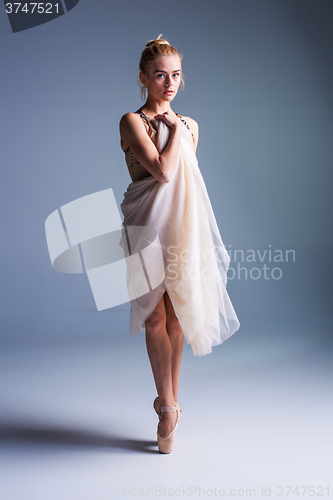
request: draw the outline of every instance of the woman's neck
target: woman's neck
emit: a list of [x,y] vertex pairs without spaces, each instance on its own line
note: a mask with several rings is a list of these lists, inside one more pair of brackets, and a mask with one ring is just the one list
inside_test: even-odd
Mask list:
[[145,114],[152,117],[156,115],[157,114],[161,114],[167,111],[172,111],[170,106],[170,102],[152,100],[148,98],[146,102],[142,107],[141,109],[144,110]]

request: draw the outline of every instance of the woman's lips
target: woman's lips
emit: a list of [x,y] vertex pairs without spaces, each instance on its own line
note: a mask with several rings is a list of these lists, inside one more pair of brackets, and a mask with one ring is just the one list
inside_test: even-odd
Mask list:
[[166,91],[164,93],[168,94],[172,94],[175,92],[171,91]]

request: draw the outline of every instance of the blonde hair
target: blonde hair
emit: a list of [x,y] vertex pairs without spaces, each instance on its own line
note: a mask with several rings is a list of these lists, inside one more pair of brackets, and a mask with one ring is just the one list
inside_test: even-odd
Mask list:
[[[139,69],[144,75],[148,75],[150,69],[155,60],[162,56],[173,56],[175,55],[179,57],[181,62],[183,57],[178,51],[175,47],[171,46],[167,40],[161,38],[163,34],[161,34],[155,39],[151,40],[147,42],[146,46],[141,55],[141,58],[139,64]],[[145,100],[147,96],[147,90],[146,86],[141,83],[139,78],[139,85],[141,89],[141,96],[142,100]],[[180,77],[181,89],[179,90],[183,90],[185,85],[183,74],[182,71]]]

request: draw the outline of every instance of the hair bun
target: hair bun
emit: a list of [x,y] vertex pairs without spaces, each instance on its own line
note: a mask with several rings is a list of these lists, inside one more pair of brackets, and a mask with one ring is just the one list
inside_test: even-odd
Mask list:
[[163,45],[163,44],[171,46],[170,45],[170,43],[166,40],[159,37],[162,37],[162,34],[161,34],[156,38],[158,39],[154,39],[147,42],[146,47],[150,47],[154,45]]

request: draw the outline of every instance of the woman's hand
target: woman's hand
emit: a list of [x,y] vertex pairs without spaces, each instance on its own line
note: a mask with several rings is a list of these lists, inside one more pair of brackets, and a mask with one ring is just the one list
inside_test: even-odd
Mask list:
[[154,118],[156,120],[163,120],[172,130],[181,124],[179,119],[176,114],[172,111],[167,111],[163,113],[155,115]]
[[155,115],[156,119],[163,120],[167,126],[172,127],[170,134],[169,140],[162,153],[160,154],[156,146],[147,133],[147,129],[138,113],[127,113],[120,119],[120,134],[122,139],[131,150],[136,158],[159,182],[166,183],[170,181],[177,166],[178,160],[180,141],[182,130],[182,123],[174,112],[169,111],[162,114]]

